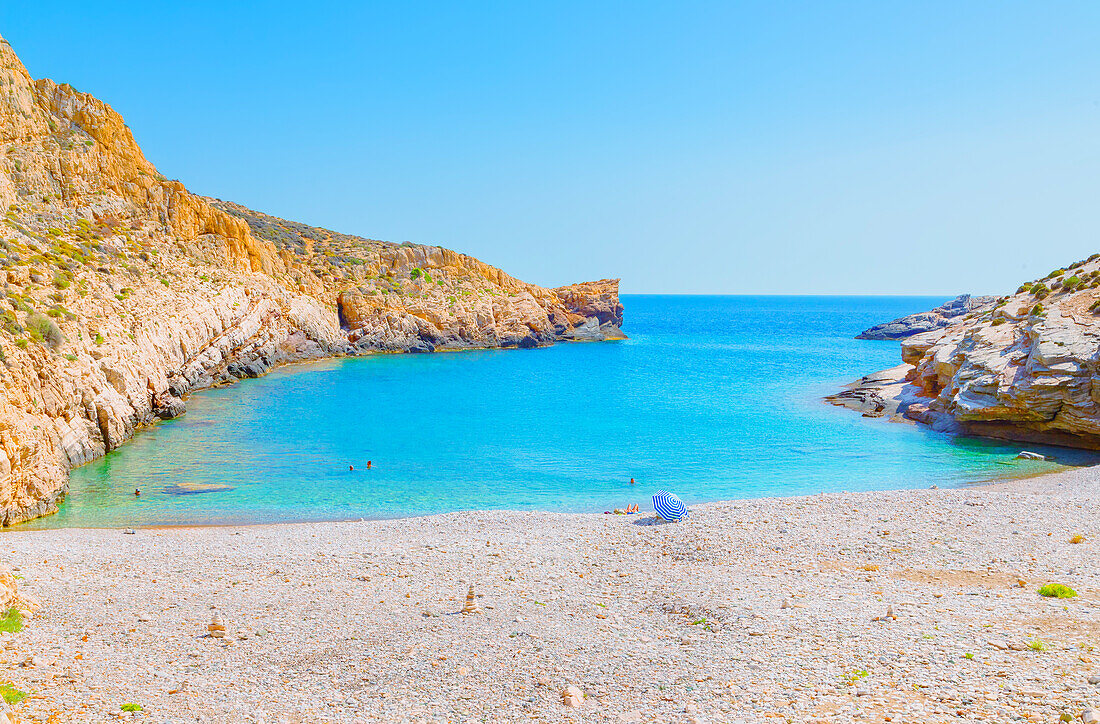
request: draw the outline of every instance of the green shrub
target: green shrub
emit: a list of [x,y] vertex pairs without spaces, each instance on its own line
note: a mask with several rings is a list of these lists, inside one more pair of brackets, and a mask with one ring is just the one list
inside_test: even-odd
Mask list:
[[1004,317],[997,317],[991,321],[992,326],[998,326],[1004,324],[1006,320]]
[[1063,286],[1067,291],[1071,291],[1078,286],[1084,282],[1078,275],[1073,275],[1067,279],[1063,282]]
[[15,343],[17,347],[23,350],[26,350],[28,346],[28,340],[20,338],[15,340]]
[[1071,588],[1062,584],[1046,584],[1038,590],[1039,595],[1044,597],[1059,598],[1059,599],[1076,597],[1077,593]]
[[0,314],[0,327],[14,336],[23,332],[23,328],[18,322],[17,318],[14,311],[6,310]]
[[411,270],[410,274],[410,278],[413,280],[420,278],[423,274],[422,270],[418,267],[416,267]]
[[27,321],[27,331],[36,342],[45,342],[55,349],[64,342],[64,336],[55,322],[48,316],[39,312],[35,312],[28,316]]
[[0,632],[13,633],[21,631],[23,627],[23,616],[20,610],[14,607],[8,609],[2,618],[0,616]]
[[26,697],[26,693],[16,688],[11,683],[0,682],[0,695],[7,704],[12,705],[17,704]]
[[102,334],[97,331],[94,341],[97,346],[103,344],[105,340]]
[[1030,315],[1035,316],[1040,316],[1044,314],[1044,309],[1040,303],[1036,303],[1030,311]]
[[134,703],[125,703],[120,706],[122,711],[131,712],[141,711],[144,709],[141,705]]
[[1034,296],[1041,299],[1042,298],[1049,294],[1050,290],[1045,283],[1040,282],[1031,286],[1029,291]]

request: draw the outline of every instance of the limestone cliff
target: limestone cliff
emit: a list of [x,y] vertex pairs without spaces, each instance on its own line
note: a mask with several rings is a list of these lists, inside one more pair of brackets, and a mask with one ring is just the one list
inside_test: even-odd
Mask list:
[[865,378],[829,400],[876,414],[895,412],[942,429],[994,437],[1100,449],[1100,253],[1034,281],[1024,283],[1014,294],[1000,298],[990,310],[969,313],[950,326],[910,337],[901,346],[903,367]]
[[549,289],[525,283],[471,257],[438,247],[368,240],[271,217],[234,204],[191,194],[180,182],[166,179],[144,156],[121,117],[107,105],[66,85],[32,80],[6,41],[0,39],[0,206],[0,252],[5,296],[0,314],[0,525],[53,512],[66,491],[68,470],[117,447],[144,424],[183,413],[189,392],[264,372],[284,362],[363,352],[534,346],[560,341],[622,338],[617,279]]

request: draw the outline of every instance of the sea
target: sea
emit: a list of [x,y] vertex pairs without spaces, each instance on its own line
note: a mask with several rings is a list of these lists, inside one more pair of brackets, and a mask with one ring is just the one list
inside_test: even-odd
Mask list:
[[563,344],[531,350],[486,350],[415,355],[384,354],[288,366],[263,377],[193,394],[183,417],[154,425],[104,457],[72,471],[70,491],[57,514],[19,526],[23,528],[159,526],[376,519],[470,510],[609,511],[636,503],[644,512],[658,489],[674,492],[689,505],[725,499],[968,485],[1098,462],[1095,453],[1028,445],[1056,462],[1017,460],[1021,445],[940,434],[919,426],[872,419],[824,403],[821,398],[860,376],[901,363],[899,343],[855,340],[855,334],[874,324],[933,307],[946,300],[926,297],[668,296],[624,295],[626,341]]

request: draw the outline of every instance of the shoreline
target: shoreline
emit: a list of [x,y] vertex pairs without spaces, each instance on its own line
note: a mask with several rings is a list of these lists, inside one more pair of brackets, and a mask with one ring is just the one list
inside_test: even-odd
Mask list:
[[[834,493],[699,504],[682,523],[653,525],[651,516],[506,512],[463,512],[382,521],[149,529],[128,536],[113,528],[10,531],[0,542],[21,576],[21,590],[46,604],[0,651],[5,678],[30,696],[16,708],[19,714],[77,722],[115,720],[123,702],[142,704],[148,721],[435,721],[763,722],[777,716],[799,721],[848,721],[885,716],[911,722],[1051,720],[1100,704],[1100,688],[1087,682],[1100,665],[1088,648],[1100,637],[1100,573],[1094,565],[1100,520],[1100,467],[1085,468],[975,487]],[[1042,598],[1035,591],[1047,582],[1071,585],[1080,596],[1063,600]],[[215,609],[228,625],[226,639],[208,638],[205,627]],[[586,694],[580,708],[565,707],[559,695],[569,685]],[[459,615],[471,584],[481,614]]]
[[[323,524],[351,524],[423,519],[458,514],[484,515],[505,514],[521,515],[526,514],[571,516],[606,516],[630,518],[654,513],[650,508],[644,508],[637,514],[621,514],[585,511],[565,511],[534,509],[491,509],[466,509],[394,516],[333,519],[311,519],[256,522],[197,523],[109,526],[70,526],[34,528],[36,521],[47,520],[54,514],[0,528],[0,542],[5,534],[22,532],[31,533],[66,530],[97,531],[143,530],[147,531],[166,530],[189,530],[289,526]],[[1062,469],[1026,473],[1016,476],[994,477],[936,489],[951,490],[968,490],[1066,474],[1085,469],[1100,468],[1100,462],[1081,465],[1069,465],[1052,461]],[[827,491],[805,494],[753,496],[742,498],[726,498],[688,504],[690,508],[738,503],[748,501],[774,501],[835,495],[884,493],[899,493],[929,489],[912,487],[845,491]]]

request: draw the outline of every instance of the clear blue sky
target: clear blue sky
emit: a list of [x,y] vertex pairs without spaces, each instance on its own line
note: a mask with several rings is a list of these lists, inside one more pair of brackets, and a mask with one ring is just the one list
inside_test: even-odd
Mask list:
[[625,292],[801,293],[916,293],[999,292],[1100,249],[1100,4],[1089,2],[541,2],[96,2],[55,1],[0,3],[0,29],[35,76],[68,82],[109,102],[125,116],[151,161],[190,188],[281,216],[376,238],[436,243],[476,255],[530,281],[549,285],[621,275]]

